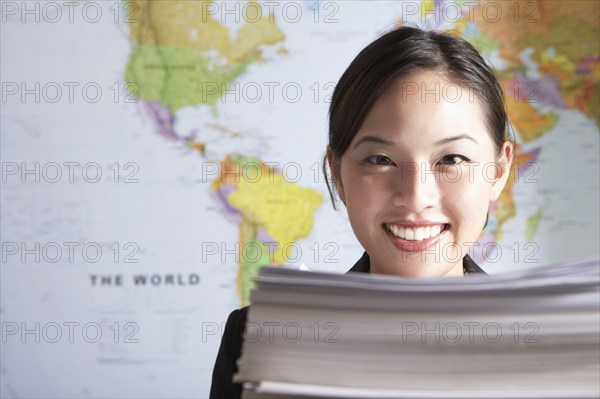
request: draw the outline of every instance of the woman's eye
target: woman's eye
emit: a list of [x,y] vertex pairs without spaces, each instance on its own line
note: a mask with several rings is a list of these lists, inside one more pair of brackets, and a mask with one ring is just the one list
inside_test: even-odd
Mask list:
[[440,164],[451,165],[455,165],[460,163],[464,161],[469,161],[469,159],[461,155],[455,154],[445,155],[439,162]]
[[388,157],[384,155],[374,155],[366,158],[365,160],[368,164],[379,165],[392,165],[393,161]]

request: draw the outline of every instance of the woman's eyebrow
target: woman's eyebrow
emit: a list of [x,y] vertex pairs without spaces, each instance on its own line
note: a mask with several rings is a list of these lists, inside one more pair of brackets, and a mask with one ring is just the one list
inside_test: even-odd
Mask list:
[[454,141],[459,140],[465,139],[470,140],[476,143],[477,144],[479,144],[473,137],[467,134],[463,133],[464,134],[460,134],[442,139],[433,144],[437,146],[444,144]]
[[[359,140],[353,147],[354,148],[358,147],[361,144],[370,142],[373,143],[381,144],[389,146],[392,146],[396,143],[377,136],[365,136]],[[473,137],[465,133],[464,133],[449,137],[444,138],[434,143],[434,145],[438,146],[444,144],[446,144],[453,141],[465,139],[470,140],[478,144],[479,144]]]
[[375,136],[365,136],[359,140],[358,141],[353,147],[354,148],[361,144],[370,142],[380,144],[391,146],[394,145],[394,142]]

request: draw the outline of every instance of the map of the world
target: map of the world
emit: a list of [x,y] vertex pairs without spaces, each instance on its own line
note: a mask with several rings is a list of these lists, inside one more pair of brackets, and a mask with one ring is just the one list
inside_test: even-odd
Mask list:
[[230,311],[250,303],[253,277],[266,264],[343,273],[363,254],[341,205],[333,211],[321,170],[327,135],[327,110],[336,82],[356,54],[372,40],[395,26],[408,25],[460,35],[479,49],[496,72],[503,89],[517,152],[508,186],[491,208],[488,225],[471,255],[490,274],[599,256],[600,5],[597,1],[270,1],[116,1],[1,2],[1,23],[2,289],[0,314],[2,318],[1,397],[206,397],[224,322]]

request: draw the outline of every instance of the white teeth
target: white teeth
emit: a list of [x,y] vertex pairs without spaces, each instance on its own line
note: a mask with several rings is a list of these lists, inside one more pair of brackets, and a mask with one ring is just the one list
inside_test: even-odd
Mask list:
[[430,226],[425,227],[413,228],[405,228],[394,225],[385,224],[386,228],[396,236],[403,239],[407,240],[420,241],[439,235],[443,229],[443,225]]
[[424,234],[423,238],[426,239],[431,237],[431,228],[432,227],[428,226],[423,229],[424,230]]
[[424,228],[416,228],[414,231],[414,240],[420,241],[423,240],[424,234]]

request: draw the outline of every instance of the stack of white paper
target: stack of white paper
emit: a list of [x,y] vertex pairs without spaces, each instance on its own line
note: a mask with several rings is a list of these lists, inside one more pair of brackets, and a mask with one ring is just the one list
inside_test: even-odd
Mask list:
[[475,275],[429,279],[411,279],[355,273],[342,275],[268,267],[260,269],[248,316],[242,355],[236,380],[245,383],[244,398],[342,397],[355,398],[598,398],[600,394],[600,262],[596,260],[495,276]]

